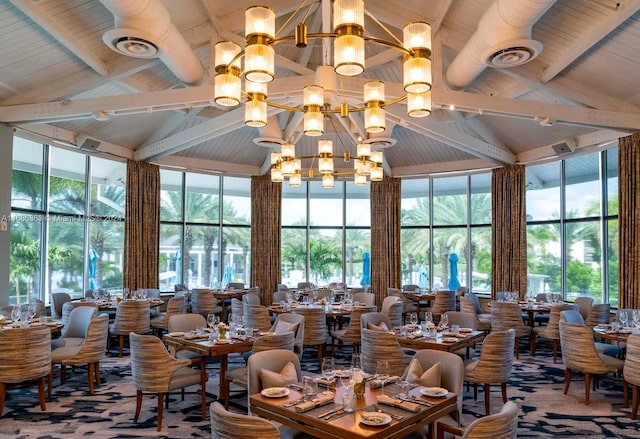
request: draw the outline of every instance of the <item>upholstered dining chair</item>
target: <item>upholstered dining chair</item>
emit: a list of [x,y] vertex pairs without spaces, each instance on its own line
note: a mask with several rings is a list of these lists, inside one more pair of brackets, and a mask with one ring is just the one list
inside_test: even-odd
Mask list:
[[205,317],[209,314],[222,314],[222,307],[218,304],[218,300],[213,295],[212,290],[203,288],[201,289],[193,289],[191,293],[191,311],[194,313],[199,314]]
[[269,331],[271,327],[271,324],[268,307],[261,305],[257,305],[244,303],[243,306],[244,326],[247,328],[258,329],[263,332]]
[[360,320],[362,315],[369,312],[375,312],[377,307],[373,306],[362,306],[354,307],[351,313],[349,324],[347,328],[336,330],[331,332],[331,353],[335,358],[335,344],[336,340],[343,342],[348,342],[352,343],[353,352],[356,353],[360,344],[361,334]]
[[310,282],[298,282],[297,287],[297,289],[304,289],[311,288],[311,289],[315,288],[315,287],[314,283]]
[[[475,315],[474,316],[476,321],[476,329],[478,330],[487,332],[491,330],[491,314],[482,313],[479,301],[478,300],[476,295],[469,294],[460,298],[460,311]],[[475,297],[475,301],[471,298],[471,297]],[[477,311],[480,310],[480,313]]]
[[218,402],[212,402],[209,408],[212,437],[214,439],[281,439],[281,434],[276,425],[268,420],[258,417],[237,413],[229,412]]
[[85,301],[76,301],[78,302],[70,301],[72,302],[67,302],[63,304],[62,309],[62,318],[61,322],[65,327],[69,325],[69,320],[71,312],[76,308],[81,307],[88,307],[93,308],[95,313],[97,313],[98,309],[97,305],[93,302]]
[[225,288],[228,289],[232,288],[236,290],[244,290],[245,288],[245,284],[241,282],[229,282],[226,286]]
[[402,308],[403,322],[406,315],[418,311],[418,307],[416,303],[412,300],[406,297],[400,289],[396,288],[389,287],[387,290],[387,296],[396,296],[401,300],[402,304]]
[[[268,351],[277,349],[293,351],[295,337],[293,332],[286,332],[279,334],[270,334],[262,336],[255,340],[250,354],[247,359],[259,352]],[[229,405],[230,393],[229,391],[231,383],[247,390],[247,377],[248,371],[246,367],[238,367],[229,370],[225,376],[226,383],[224,383],[222,390],[225,406],[228,410]]]
[[260,297],[259,296],[255,294],[247,293],[242,296],[242,303],[245,304],[257,305],[261,305]]
[[449,433],[460,436],[464,439],[511,439],[517,437],[518,421],[518,406],[514,402],[508,401],[498,413],[479,418],[474,421],[465,429],[457,428],[444,423],[436,423],[437,439],[445,439],[445,433]]
[[[53,377],[55,365],[59,365],[59,370],[61,378],[61,384],[64,384],[66,377],[66,366],[87,365],[89,394],[94,394],[94,382],[99,385],[101,384],[100,373],[100,360],[104,358],[108,335],[109,316],[106,314],[100,314],[92,319],[89,323],[84,341],[81,345],[73,346],[65,346],[54,349],[51,354],[51,369],[49,374],[48,389],[48,395],[51,399],[52,391]],[[73,311],[76,312],[83,309],[81,307]]]
[[553,345],[553,363],[556,363],[558,346],[560,340],[559,325],[561,312],[567,310],[574,310],[578,311],[578,306],[570,304],[553,304],[549,313],[549,321],[547,325],[543,326],[534,327],[531,336],[531,353],[532,357],[535,357],[536,349],[536,343],[538,337],[551,340]]
[[592,306],[593,306],[594,298],[589,296],[578,296],[574,301],[575,305],[577,305],[580,313],[585,321],[587,320]]
[[[369,312],[361,315],[360,322],[361,329],[364,328],[376,330],[382,330],[386,327],[387,331],[393,329],[392,323],[387,315],[381,312]],[[384,326],[381,325],[384,324]]]
[[397,327],[402,326],[403,320],[402,313],[403,315],[403,304],[400,298],[396,296],[386,296],[383,300],[380,312],[386,315],[389,319],[391,323],[392,327]]
[[[240,299],[232,298],[231,301],[231,314],[232,318],[235,318],[239,316],[243,316],[244,314],[243,308],[244,306],[243,301]],[[229,320],[229,323],[231,323],[231,320]],[[229,316],[226,317],[229,319]]]
[[277,316],[269,332],[276,334],[280,334],[284,332],[292,331],[294,334],[294,352],[296,352],[301,359],[302,357],[304,342],[304,338],[305,320],[303,315],[290,313],[282,313]]
[[[302,372],[299,358],[293,351],[284,349],[274,349],[257,352],[249,357],[247,363],[247,382],[248,396],[261,392],[264,388],[269,387],[269,382],[266,382],[262,379],[268,377],[274,386],[286,386],[287,383],[298,383],[302,381]],[[285,372],[285,367],[292,363],[294,373],[290,377]]]
[[506,331],[494,331],[487,335],[484,340],[479,358],[471,361],[465,364],[465,381],[474,384],[474,400],[477,400],[477,384],[483,384],[484,388],[484,393],[485,411],[486,415],[490,415],[490,395],[491,385],[500,385],[503,403],[507,403],[507,383],[511,374],[514,357],[515,331],[512,328]]
[[440,316],[449,311],[456,311],[456,292],[451,290],[439,290],[435,296],[432,307],[428,310],[435,316]]
[[[438,418],[437,422],[443,422],[455,426],[459,426],[462,413],[463,401],[463,396],[464,364],[459,355],[443,351],[424,349],[416,352],[411,361],[415,361],[419,363],[421,370],[427,373],[431,368],[435,366],[439,369],[440,373],[436,383],[433,387],[442,387],[457,395],[457,410]],[[401,380],[406,381],[408,377],[409,367],[402,375]]]
[[[585,321],[579,311],[574,309],[566,310],[560,312],[560,321],[576,324],[585,325]],[[618,345],[609,343],[595,341],[594,345],[597,352],[605,354],[614,357],[619,357],[620,349]]]
[[[473,314],[461,311],[447,311],[445,314],[447,317],[449,328],[453,327],[453,325],[457,325],[461,328],[469,328],[473,330],[477,329],[476,325],[477,321],[475,315]],[[455,351],[456,354],[460,356],[464,359],[469,358],[473,358],[475,355],[475,346],[472,346]]]
[[603,304],[596,304],[592,305],[587,318],[585,322],[586,325],[592,328],[600,324],[606,324],[610,323],[611,313],[611,307],[609,303],[605,303]]
[[598,377],[610,373],[622,372],[624,365],[624,361],[596,351],[593,332],[592,328],[585,325],[569,323],[560,320],[559,324],[562,359],[566,369],[565,374],[565,379],[564,394],[567,394],[570,387],[572,372],[574,371],[583,372],[585,379],[585,404],[589,406],[590,398],[591,377],[594,377],[594,390],[597,385]]
[[49,374],[51,366],[51,329],[46,326],[30,326],[32,327],[5,329],[0,331],[0,373],[0,418],[2,415],[7,389],[10,385],[25,383],[37,382],[39,403],[42,411],[46,411],[45,394],[45,379]]
[[419,285],[413,284],[403,284],[401,290],[404,292],[415,292],[415,290],[420,288]]
[[118,304],[114,322],[109,325],[109,332],[110,336],[108,349],[110,349],[110,341],[112,335],[118,339],[118,356],[121,357],[124,347],[124,339],[132,332],[142,334],[149,332],[150,328],[150,309],[149,302],[145,300],[124,300]]
[[361,358],[363,370],[367,373],[376,373],[376,361],[382,359],[388,360],[390,375],[402,376],[412,357],[404,352],[393,333],[363,328],[361,331]]
[[62,328],[61,337],[51,340],[51,348],[54,349],[67,346],[79,346],[85,343],[85,341],[90,322],[97,314],[97,307],[82,307],[73,308],[69,314],[67,324]]
[[328,330],[326,320],[326,314],[323,308],[319,307],[298,307],[293,310],[294,314],[303,315],[305,323],[304,340],[304,346],[316,346],[318,350],[317,352],[318,364],[321,365],[326,351],[326,342]]
[[[515,358],[519,359],[519,344],[518,340],[523,337],[531,337],[531,328],[524,323],[519,305],[517,303],[507,302],[499,302],[493,301],[491,308],[491,323],[492,331],[504,332],[510,329],[514,329],[516,339],[515,348]],[[528,344],[531,344],[530,340],[527,340]]]
[[359,293],[355,293],[352,297],[354,302],[359,302],[359,304],[369,306],[375,306],[375,297],[373,293],[365,292],[360,292]]
[[[165,401],[165,395],[167,395],[166,402],[168,406],[170,391],[181,389],[183,393],[200,394],[202,419],[206,417],[206,402],[205,387],[207,378],[207,374],[202,374],[200,370],[189,367],[191,360],[180,360],[171,356],[162,342],[158,337],[151,335],[142,335],[131,332],[129,336],[131,345],[131,367],[134,386],[136,390],[136,409],[133,422],[137,422],[141,410],[142,398],[144,394],[154,394],[157,398],[157,430],[162,431],[163,408]],[[184,388],[198,385],[200,390],[193,392],[185,392]]]
[[160,336],[164,332],[168,331],[168,324],[171,316],[178,314],[184,313],[184,296],[175,296],[170,298],[167,304],[166,311],[150,319],[150,327]]
[[632,405],[630,414],[630,418],[634,420],[636,419],[640,395],[640,334],[631,334],[627,340],[627,347],[625,360],[623,369],[624,383],[624,393],[625,407],[628,403],[628,386],[631,385],[632,393]]
[[272,304],[278,304],[282,301],[286,301],[287,297],[288,291],[277,291],[273,293],[272,298]]
[[58,289],[51,293],[51,314],[54,320],[62,320],[62,308],[64,303],[71,302],[70,290],[64,289]]

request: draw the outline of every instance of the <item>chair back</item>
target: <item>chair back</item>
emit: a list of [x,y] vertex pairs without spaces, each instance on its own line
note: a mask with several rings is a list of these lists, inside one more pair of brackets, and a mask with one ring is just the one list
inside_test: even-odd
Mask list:
[[560,311],[560,317],[559,321],[584,325],[585,321],[579,311],[575,309],[564,310]]
[[324,309],[319,307],[298,307],[293,310],[293,314],[303,315],[305,324],[304,337],[304,346],[310,346],[323,345],[326,341],[328,330],[326,322],[326,315]]
[[567,304],[554,304],[551,308],[549,315],[549,320],[546,326],[544,326],[540,332],[542,334],[546,337],[551,339],[560,340],[559,329],[559,324],[561,317],[561,313],[565,311],[571,310],[579,312],[577,305]]
[[397,327],[402,325],[402,320],[403,306],[402,302],[399,297],[395,296],[388,296],[383,299],[381,308],[381,312],[386,315],[389,319],[393,327]]
[[360,342],[361,334],[361,316],[366,313],[375,312],[377,307],[373,306],[357,306],[359,307],[354,307],[350,317],[349,325],[346,329],[343,336],[341,337],[344,341],[348,341],[358,343]]
[[593,305],[594,300],[593,297],[585,296],[580,296],[575,299],[574,303],[579,307],[579,311],[585,321],[588,318],[590,310]]
[[94,302],[82,301],[79,302],[67,302],[63,304],[62,309],[62,318],[61,323],[65,326],[62,326],[66,328],[69,324],[70,315],[75,308],[86,307],[93,308],[93,312],[97,314],[98,307]]
[[271,326],[270,332],[277,333],[276,328],[278,328],[279,322],[285,322],[291,325],[297,325],[294,332],[294,350],[299,354],[297,355],[302,356],[304,343],[305,321],[304,316],[298,314],[288,313],[282,313],[277,316],[272,327]]
[[[463,297],[467,298],[472,301],[473,305],[475,309],[475,313],[476,315],[483,314],[483,310],[478,296],[474,293],[468,293]],[[462,304],[462,297],[460,300]]]
[[240,282],[231,282],[227,284],[225,288],[228,289],[233,288],[236,290],[244,290],[245,288],[245,284]]
[[[70,358],[63,360],[62,364],[87,364],[99,362],[104,357],[107,345],[109,318],[108,314],[104,313],[97,316],[90,321],[88,326],[84,344],[81,347],[77,354]],[[81,307],[76,310],[81,310]]]
[[288,291],[290,290],[288,286],[285,284],[278,284],[277,289],[278,287],[278,291]]
[[288,290],[286,291],[282,290],[284,291],[277,291],[273,293],[273,294],[272,304],[278,304],[282,301],[286,301],[287,297],[287,294]]
[[367,306],[375,306],[375,297],[373,293],[364,292],[360,292],[355,294],[353,296],[352,295],[354,303],[356,301]]
[[475,420],[465,430],[462,437],[464,439],[485,439],[489,438],[496,439],[509,439],[517,437],[518,419],[518,406],[512,401],[508,401],[503,407],[500,412],[495,414],[486,416]]
[[315,285],[311,282],[298,282],[297,287],[297,289],[304,289],[311,288],[311,289],[315,288]]
[[414,302],[406,297],[400,289],[396,288],[389,287],[387,290],[387,296],[394,296],[399,298],[403,305],[403,312],[410,312],[415,310],[416,306]]
[[360,323],[361,329],[366,328],[370,329],[369,324],[377,325],[378,326],[383,323],[391,330],[393,327],[390,320],[386,314],[379,312],[368,312],[361,315]]
[[19,383],[29,381],[48,376],[51,368],[51,329],[46,326],[33,326],[29,327],[0,330],[0,365],[0,383]]
[[448,320],[448,324],[450,328],[454,325],[459,325],[460,328],[470,328],[476,331],[476,318],[475,314],[470,313],[461,311],[447,311],[446,313]]
[[174,296],[168,301],[165,313],[159,317],[160,321],[152,321],[152,326],[161,328],[168,329],[168,323],[171,316],[184,313],[184,296]]
[[510,329],[514,329],[516,337],[526,336],[529,332],[528,328],[525,326],[520,308],[517,303],[507,302],[498,302],[494,301],[491,306],[491,329],[497,331],[507,331]]
[[560,321],[559,325],[562,359],[565,366],[568,369],[596,374],[603,374],[609,372],[610,368],[600,359],[595,347],[594,337],[592,328],[588,326]]
[[457,296],[459,298],[464,296],[469,293],[469,287],[464,286],[460,286],[455,290],[456,294],[456,298]]
[[606,324],[610,323],[610,316],[611,308],[610,304],[606,303],[604,304],[598,304],[592,305],[588,316],[586,320],[586,325],[592,328],[600,324]]
[[70,292],[57,290],[51,294],[51,298],[52,302],[51,311],[52,317],[55,319],[62,319],[62,308],[64,304],[71,301],[71,295],[68,293]]
[[243,301],[232,297],[231,302],[231,312],[232,316],[243,316],[244,314],[243,305]]
[[390,374],[401,376],[409,364],[412,357],[404,353],[393,333],[373,330],[363,328],[361,332],[361,358],[363,370],[367,373],[376,373],[376,361],[380,359],[388,360]]
[[266,332],[270,330],[271,324],[268,308],[264,306],[244,303],[243,307],[244,325],[247,328],[258,329],[261,331]]
[[61,338],[86,338],[89,326],[92,320],[97,314],[97,307],[83,307],[73,308],[69,315],[67,325],[63,327]]
[[125,335],[132,332],[143,334],[149,331],[150,327],[150,303],[146,300],[124,300],[117,306],[115,319],[111,330],[113,334],[120,335]]
[[465,296],[460,298],[460,311],[471,314],[473,314],[476,318],[477,314],[474,302],[469,298]]
[[247,362],[248,384],[248,395],[258,393],[263,389],[260,374],[261,369],[279,373],[289,362],[293,362],[296,370],[298,381],[302,381],[302,373],[298,356],[290,350],[277,349],[258,352],[250,356]]
[[415,292],[415,290],[420,288],[419,285],[413,284],[405,284],[404,286],[403,284],[401,290],[405,292]]
[[295,337],[293,332],[286,332],[281,334],[266,334],[256,339],[253,345],[252,352],[254,353],[268,350],[279,349],[284,349],[292,352],[294,348],[294,339]]
[[476,382],[496,384],[507,382],[511,374],[514,359],[515,337],[515,332],[512,328],[506,331],[496,331],[492,332],[485,337],[479,359],[477,365],[473,371]]
[[191,293],[191,308],[193,313],[199,314],[206,317],[209,314],[211,314],[222,311],[217,305],[217,300],[210,289],[193,289]]
[[261,305],[259,304],[261,304],[259,296],[254,294],[247,293],[242,296],[242,300],[243,304]]
[[243,414],[229,412],[218,402],[212,402],[209,409],[211,425],[212,439],[281,439],[280,433],[276,426],[266,419]]
[[168,323],[168,332],[182,332],[193,331],[200,327],[206,327],[206,321],[205,317],[199,314],[187,313],[183,314],[175,314],[170,317]]
[[631,334],[627,340],[627,347],[623,372],[624,379],[625,381],[634,385],[640,385],[640,334]]
[[439,315],[443,314],[448,311],[456,311],[456,295],[455,291],[447,290],[439,290],[435,296],[435,299],[431,311],[434,314]]

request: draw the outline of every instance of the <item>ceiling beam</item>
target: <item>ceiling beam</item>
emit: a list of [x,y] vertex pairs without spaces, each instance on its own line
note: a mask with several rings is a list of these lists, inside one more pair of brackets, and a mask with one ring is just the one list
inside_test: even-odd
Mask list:
[[392,177],[413,177],[415,176],[426,177],[459,172],[467,173],[471,170],[476,171],[481,170],[485,171],[497,167],[496,163],[490,161],[479,159],[472,159],[468,160],[464,160],[444,162],[432,162],[423,164],[400,167],[393,167]]
[[[586,134],[577,136],[571,140],[576,141],[576,151],[587,148],[594,147],[600,147],[608,145],[613,142],[617,143],[619,138],[626,136],[629,133],[612,130],[599,130]],[[558,153],[552,147],[559,142],[553,144],[545,145],[537,148],[528,150],[517,155],[519,163],[527,164],[559,156]]]
[[562,54],[555,57],[551,63],[545,68],[539,78],[542,83],[547,83],[600,41],[616,29],[626,20],[640,10],[640,0],[627,0],[618,2],[619,7],[612,13],[592,27],[586,35],[581,35],[579,39],[573,44],[565,46]]
[[257,166],[235,163],[223,162],[198,158],[194,158],[175,156],[169,156],[156,159],[150,162],[160,166],[174,168],[181,170],[195,171],[199,171],[210,174],[222,174],[222,172],[211,171],[217,169],[224,169],[224,175],[236,175],[240,176],[261,175],[262,173],[261,168]]
[[107,65],[97,56],[81,43],[49,14],[37,5],[38,3],[31,0],[11,0],[12,4],[30,18],[43,29],[81,60],[93,69],[97,73],[102,76],[106,76],[110,73]]
[[549,123],[558,123],[595,128],[608,128],[635,131],[640,129],[640,113],[630,113],[584,108],[573,106],[512,99],[441,89],[432,89],[432,108],[447,108],[453,104],[458,111],[467,111],[502,116],[534,120],[543,119],[549,119]]

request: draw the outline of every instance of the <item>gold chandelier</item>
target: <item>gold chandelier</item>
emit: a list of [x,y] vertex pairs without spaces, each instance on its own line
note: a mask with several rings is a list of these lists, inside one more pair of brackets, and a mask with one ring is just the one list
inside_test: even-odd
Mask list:
[[[423,117],[431,114],[431,26],[424,22],[412,22],[403,27],[403,41],[399,40],[374,17],[368,13],[396,42],[389,41],[365,35],[364,28],[364,0],[333,0],[333,33],[308,33],[304,20],[296,26],[294,35],[278,36],[275,30],[275,12],[266,6],[252,6],[245,11],[245,50],[235,43],[228,41],[218,42],[215,47],[215,73],[214,87],[215,103],[224,106],[238,106],[245,95],[245,125],[253,127],[264,127],[267,123],[267,106],[303,113],[303,131],[306,136],[320,137],[324,134],[324,118],[334,113],[347,118],[350,112],[364,112],[364,127],[367,133],[380,133],[386,130],[384,107],[407,99],[407,112],[410,117]],[[290,106],[268,101],[267,84],[275,78],[275,56],[274,45],[283,41],[294,41],[297,47],[306,47],[309,39],[333,39],[333,70],[341,76],[356,76],[365,71],[365,41],[396,49],[403,53],[403,87],[406,95],[386,101],[384,83],[375,79],[364,84],[364,106],[350,106],[344,100],[337,109],[326,103],[322,85],[312,84],[303,87],[303,107]],[[310,158],[318,160],[319,173],[323,176],[323,187],[333,187],[333,148],[330,140],[322,139],[318,142],[318,156],[295,157],[295,145],[287,143],[282,144],[280,152],[272,153],[271,179],[275,182],[282,182],[286,176],[292,186],[299,186],[302,178],[301,159]],[[383,180],[382,151],[372,151],[368,143],[357,143],[353,174],[356,185],[365,185],[367,176],[373,181]],[[310,10],[315,0],[303,0],[286,21],[286,26],[308,1]],[[245,90],[242,89],[241,75],[245,77]],[[349,153],[345,152],[344,161],[350,161]],[[321,65],[317,73],[326,74]],[[309,177],[313,178],[313,171],[309,170]],[[241,63],[244,57],[244,70]]]

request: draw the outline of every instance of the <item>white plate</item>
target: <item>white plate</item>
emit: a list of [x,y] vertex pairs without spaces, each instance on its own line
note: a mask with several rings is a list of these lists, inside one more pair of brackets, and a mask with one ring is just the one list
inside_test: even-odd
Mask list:
[[384,426],[390,423],[392,419],[390,415],[383,413],[372,412],[370,413],[363,413],[361,416],[361,422],[366,425],[371,426]]
[[289,395],[289,389],[284,387],[274,387],[270,388],[262,389],[261,394],[264,396],[270,398],[280,398]]
[[169,336],[176,337],[184,336],[184,332],[172,332],[168,334]]
[[427,388],[422,388],[420,391],[422,395],[433,397],[442,397],[447,395],[448,394],[448,390],[444,388],[436,387],[425,387]]
[[471,328],[460,328],[459,332],[460,331],[462,333],[469,333],[473,332],[473,329]]
[[442,338],[443,342],[457,342],[458,340],[458,338],[454,337],[444,337]]

